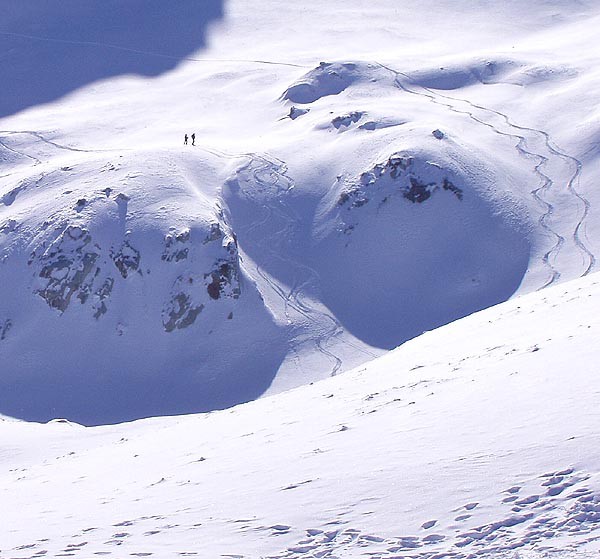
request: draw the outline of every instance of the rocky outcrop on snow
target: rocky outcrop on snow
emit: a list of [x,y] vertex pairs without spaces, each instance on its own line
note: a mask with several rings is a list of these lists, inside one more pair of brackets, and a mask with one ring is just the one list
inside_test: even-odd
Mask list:
[[355,83],[364,82],[385,77],[389,82],[389,75],[376,63],[361,62],[322,62],[285,90],[281,99],[298,104],[310,104],[324,97],[339,94]]
[[107,277],[94,294],[94,301],[93,305],[94,313],[94,318],[98,319],[107,312],[107,303],[114,287],[115,281],[112,277]]
[[[82,226],[68,225],[52,237],[34,248],[27,263],[37,276],[36,294],[43,298],[50,307],[64,313],[74,300],[83,305],[90,303],[94,318],[99,319],[106,314],[115,283],[125,281],[134,274],[151,277],[152,267],[147,268],[144,274],[141,269],[142,254],[127,237],[117,246],[104,247],[94,240],[89,230]],[[178,233],[168,233],[165,237],[161,258],[163,262],[173,265],[186,261],[194,251],[200,250],[209,243],[219,245],[206,266],[190,266],[175,278],[171,292],[167,297],[163,313],[163,325],[166,332],[191,326],[209,300],[216,301],[223,298],[238,299],[241,292],[239,276],[239,256],[235,239],[224,223],[212,222],[201,240],[194,245],[189,227]],[[154,250],[150,249],[147,259],[151,263]],[[199,255],[194,254],[196,262]]]
[[186,229],[180,233],[172,234],[170,233],[165,236],[165,247],[161,257],[163,261],[170,262],[174,261],[178,262],[187,258],[189,254],[190,234],[190,229]]
[[99,269],[94,273],[96,263],[100,255],[101,249],[92,242],[92,237],[86,229],[78,226],[68,225],[53,238],[43,242],[34,249],[28,262],[29,266],[33,267],[41,285],[34,291],[43,298],[49,306],[62,312],[66,310],[74,296],[84,305],[93,289],[94,278],[99,273]]
[[[163,327],[166,332],[171,332],[177,329],[183,329],[192,325],[208,303],[222,299],[238,299],[241,293],[238,250],[237,243],[232,235],[222,233],[223,226],[217,222],[212,224],[203,244],[220,242],[220,256],[214,260],[209,270],[188,270],[176,278],[171,291],[171,295],[162,312]],[[167,235],[165,250],[172,247],[175,239],[180,244],[188,244],[190,240],[189,230],[174,236]],[[180,259],[187,258],[188,246],[170,254],[183,255]],[[173,258],[164,260],[178,262],[177,256]]]
[[347,209],[359,208],[372,201],[381,204],[387,202],[392,195],[399,194],[411,203],[423,203],[431,197],[436,191],[445,191],[454,195],[458,201],[463,200],[463,190],[451,181],[440,165],[427,161],[420,161],[405,153],[393,153],[383,162],[377,163],[365,172],[361,173],[358,179],[348,178],[344,179],[345,185],[339,197],[338,205]]
[[116,251],[111,250],[110,255],[113,262],[123,278],[126,279],[131,274],[139,270],[141,256],[139,251],[131,245],[131,243],[126,239]]
[[1,341],[5,340],[12,326],[12,321],[9,319],[7,319],[2,322],[0,322],[0,341]]
[[126,279],[135,272],[142,274],[140,268],[141,254],[126,237],[119,246],[102,246],[101,242],[95,241],[89,229],[82,225],[67,224],[57,229],[35,245],[28,260],[28,265],[36,277],[34,292],[38,295],[52,308],[64,313],[72,302],[76,300],[82,305],[90,304],[94,318],[98,319],[106,313],[116,278]]
[[331,124],[337,129],[348,127],[352,124],[360,121],[364,114],[363,112],[359,111],[352,111],[346,114],[338,116],[332,119]]
[[[268,387],[280,363],[283,348],[278,327],[252,282],[245,282],[235,234],[215,190],[220,184],[218,166],[208,157],[203,161],[181,159],[178,154],[144,154],[115,158],[111,164],[103,157],[85,155],[59,165],[70,170],[35,173],[29,181],[26,168],[19,176],[0,176],[0,198],[20,185],[37,185],[19,190],[8,205],[0,205],[0,285],[12,286],[0,292],[0,392],[16,395],[8,402],[0,402],[0,413],[37,421],[59,416],[90,424],[125,420],[163,413],[170,414],[224,407],[257,397]],[[186,177],[187,165],[194,165],[192,176],[205,175],[203,184],[190,183]],[[252,354],[252,347],[268,347],[269,351]]]

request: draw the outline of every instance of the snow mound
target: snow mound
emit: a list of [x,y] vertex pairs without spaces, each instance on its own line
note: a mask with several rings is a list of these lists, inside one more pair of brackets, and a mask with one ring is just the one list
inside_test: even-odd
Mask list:
[[527,269],[530,249],[525,220],[499,211],[500,203],[485,189],[485,173],[471,173],[480,164],[470,152],[457,150],[455,145],[446,153],[438,144],[451,140],[436,140],[432,134],[428,139],[414,139],[397,151],[391,150],[360,172],[350,172],[339,175],[316,212],[314,246],[310,265],[319,270],[323,300],[345,327],[356,336],[373,346],[390,348],[423,332],[507,299],[518,287]]
[[[4,207],[0,223],[1,284],[13,286],[0,294],[0,351],[9,367],[3,369],[0,381],[3,392],[12,396],[2,402],[0,412],[27,419],[46,420],[59,416],[82,423],[107,423],[152,415],[180,413],[224,407],[257,397],[267,388],[278,366],[278,332],[253,283],[247,280],[241,267],[236,238],[214,194],[215,178],[219,173],[214,160],[189,161],[166,152],[111,158],[85,157],[59,169],[43,166],[39,172],[17,179],[4,179],[0,198]],[[268,343],[273,350],[268,356],[246,354],[250,348]],[[250,323],[256,328],[248,334]]]
[[409,74],[411,82],[422,87],[440,90],[455,90],[474,85],[485,84],[509,84],[523,86],[541,83],[552,80],[564,80],[578,76],[577,69],[565,64],[540,64],[536,62],[506,58],[496,58],[494,59],[480,59],[450,63],[444,66],[433,68],[425,68]]
[[359,62],[321,62],[319,66],[307,73],[299,80],[287,88],[283,94],[282,99],[299,104],[309,104],[325,97],[339,94],[354,84],[386,78],[389,82],[389,77],[377,63]]

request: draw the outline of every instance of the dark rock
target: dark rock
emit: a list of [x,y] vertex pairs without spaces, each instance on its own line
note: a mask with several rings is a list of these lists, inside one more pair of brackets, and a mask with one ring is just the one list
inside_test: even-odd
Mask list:
[[86,301],[90,286],[86,283],[98,257],[98,253],[88,252],[68,256],[61,253],[57,255],[55,259],[44,265],[38,276],[48,280],[47,285],[36,292],[52,307],[63,313],[67,308],[73,295],[77,294],[82,303]]
[[3,323],[0,323],[0,341],[1,341],[5,340],[8,334],[12,327],[12,322],[10,319],[6,319]]
[[358,122],[362,118],[363,114],[362,112],[354,111],[347,114],[336,117],[331,121],[332,125],[337,129],[343,126],[346,127],[350,126],[352,124]]
[[444,190],[453,192],[458,199],[461,200],[463,199],[463,190],[456,186],[450,181],[446,178],[444,178],[442,186]]
[[410,188],[403,193],[404,197],[414,203],[421,203],[428,199],[431,195],[431,191],[430,188],[435,184],[426,184],[419,181],[415,177],[410,177]]
[[307,108],[300,108],[293,106],[292,106],[288,114],[288,117],[293,120],[308,113],[311,110]]
[[110,255],[112,260],[124,279],[126,279],[130,273],[138,270],[139,268],[141,257],[139,251],[132,247],[129,241],[125,240],[118,251],[114,252],[112,249]]
[[175,235],[168,234],[165,238],[165,248],[161,257],[163,261],[171,262],[172,261],[178,262],[187,259],[189,252],[189,247],[185,246],[190,240],[190,230],[186,230]]
[[109,297],[112,292],[114,285],[114,278],[108,277],[100,287],[96,290],[95,294],[97,301],[94,306],[95,311],[93,316],[97,320],[107,312],[107,308],[106,301]]
[[344,205],[350,198],[351,193],[346,191],[342,191],[338,200],[338,205]]
[[219,222],[215,222],[210,224],[210,228],[208,234],[203,242],[204,244],[218,240],[223,237],[223,233]]
[[[396,192],[400,192],[404,198],[414,203],[421,203],[430,198],[435,190],[441,187],[443,190],[452,192],[458,199],[462,201],[463,191],[451,182],[448,178],[440,179],[427,183],[418,177],[414,168],[414,160],[412,156],[402,153],[394,153],[383,163],[378,163],[360,175],[357,183],[350,185],[346,190],[342,191],[338,200],[339,207],[348,204],[347,209],[362,207],[373,199],[379,199],[380,205],[386,202]],[[434,163],[428,163],[435,175],[439,177],[440,167]],[[348,233],[348,227],[343,231]]]
[[240,288],[238,278],[238,271],[237,262],[233,262],[221,260],[216,263],[216,267],[209,273],[204,275],[204,279],[209,281],[206,286],[207,292],[211,299],[216,300],[223,296],[228,296],[237,299],[240,294]]
[[192,305],[190,296],[183,293],[178,293],[172,299],[170,307],[167,311],[163,321],[163,325],[166,332],[172,332],[176,328],[180,329],[189,327],[194,323],[198,315],[202,312],[204,305]]

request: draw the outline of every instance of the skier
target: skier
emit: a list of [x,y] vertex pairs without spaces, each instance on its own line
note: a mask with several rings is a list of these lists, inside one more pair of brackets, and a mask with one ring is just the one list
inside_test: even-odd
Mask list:
[[184,136],[184,145],[187,145],[188,143],[188,137],[187,132]]
[[195,133],[193,133],[191,134],[192,146],[196,145],[195,144]]

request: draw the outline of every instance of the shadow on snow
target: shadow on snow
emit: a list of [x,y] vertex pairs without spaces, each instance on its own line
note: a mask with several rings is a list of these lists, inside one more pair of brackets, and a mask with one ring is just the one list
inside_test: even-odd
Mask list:
[[159,0],[104,0],[73,0],[25,2],[21,0],[5,0],[2,4],[2,16],[0,20],[0,81],[2,88],[0,99],[0,119],[36,105],[53,101],[81,87],[96,81],[125,74],[156,76],[173,69],[178,63],[205,45],[208,25],[223,16],[223,0],[178,0],[174,2]]

